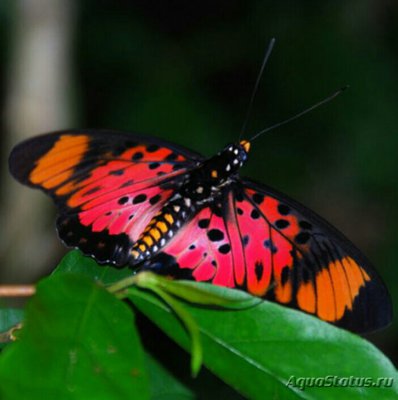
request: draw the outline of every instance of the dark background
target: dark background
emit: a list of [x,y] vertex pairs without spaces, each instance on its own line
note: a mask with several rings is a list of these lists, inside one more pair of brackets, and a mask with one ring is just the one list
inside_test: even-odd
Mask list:
[[[278,40],[258,92],[246,133],[248,136],[315,103],[348,83],[351,88],[335,100],[286,126],[267,134],[254,143],[248,164],[242,173],[279,189],[318,212],[348,236],[372,261],[389,288],[396,310],[398,298],[397,248],[398,204],[397,186],[398,126],[397,106],[398,94],[398,3],[392,0],[302,1],[93,1],[52,1],[66,8],[56,18],[69,16],[67,21],[69,40],[66,45],[65,74],[58,70],[65,81],[60,90],[68,109],[67,118],[56,120],[49,126],[24,130],[12,128],[16,119],[23,124],[25,113],[9,113],[9,97],[18,68],[30,65],[18,63],[18,37],[28,26],[16,29],[25,1],[3,1],[0,6],[0,104],[4,110],[2,125],[2,215],[6,219],[15,200],[10,201],[10,189],[25,199],[30,195],[7,178],[6,152],[22,137],[41,133],[40,129],[55,130],[71,127],[113,128],[152,134],[192,148],[210,157],[228,142],[237,140],[257,73],[266,47],[272,36]],[[369,336],[394,362],[398,362],[396,343],[398,327],[397,322],[382,332]],[[45,202],[41,230],[50,226],[46,244],[55,249],[53,259],[47,261],[46,271],[51,270],[60,257],[53,228],[50,202],[39,194],[40,202]],[[10,245],[2,248],[0,259],[4,280],[11,279],[4,271],[17,268],[20,263],[14,260],[30,239],[20,244],[17,235]],[[2,241],[9,241],[15,225],[38,232],[40,221],[30,225],[16,219],[4,224]],[[14,280],[33,281],[44,272],[19,272]],[[41,0],[37,0],[37,12],[33,11],[36,24],[47,14]],[[45,122],[53,114],[44,109],[38,113]],[[26,82],[36,83],[40,70]],[[49,60],[58,56],[54,48],[49,54]],[[29,252],[30,263],[37,257]]]

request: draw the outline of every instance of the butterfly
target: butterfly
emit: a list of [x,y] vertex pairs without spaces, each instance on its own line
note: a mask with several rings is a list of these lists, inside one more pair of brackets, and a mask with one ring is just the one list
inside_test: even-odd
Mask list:
[[10,154],[9,163],[11,174],[23,184],[42,190],[53,198],[59,212],[56,224],[59,236],[66,246],[77,248],[101,264],[112,264],[117,267],[127,266],[134,270],[149,270],[177,279],[189,279],[239,289],[313,315],[325,321],[355,332],[368,332],[386,326],[392,319],[391,300],[384,284],[369,262],[349,240],[314,212],[272,188],[239,176],[238,171],[247,160],[251,142],[244,140],[228,145],[213,157],[206,158],[181,146],[157,138],[124,132],[100,130],[71,130],[51,133],[29,139],[17,145]]

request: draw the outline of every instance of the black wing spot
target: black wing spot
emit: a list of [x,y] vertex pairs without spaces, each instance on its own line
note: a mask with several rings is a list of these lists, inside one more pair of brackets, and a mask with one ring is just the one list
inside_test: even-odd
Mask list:
[[300,232],[300,233],[296,235],[295,239],[296,243],[300,244],[304,244],[307,243],[310,238],[310,234],[306,232]]
[[279,229],[283,229],[288,227],[290,224],[290,222],[288,220],[284,219],[280,219],[275,222],[275,226]]
[[159,202],[160,198],[161,200],[161,195],[159,194],[157,194],[155,195],[149,199],[149,203],[152,205],[154,205]]
[[175,153],[173,152],[169,154],[165,159],[168,161],[173,161],[177,159],[178,157],[179,156]]
[[261,261],[257,261],[255,264],[255,269],[254,269],[256,277],[258,281],[262,278],[264,270],[264,267],[262,262]]
[[105,216],[109,216],[112,215],[112,211],[109,211],[105,213]]
[[159,146],[155,144],[150,144],[152,145],[148,145],[147,148],[147,152],[151,153],[157,151],[159,148]]
[[130,186],[135,182],[133,181],[135,180],[131,179],[127,181],[120,186],[120,188],[122,188]]
[[189,246],[189,250],[193,250],[197,247],[193,244]]
[[290,268],[287,266],[285,266],[282,270],[281,277],[281,281],[282,285],[285,285],[289,279],[290,277]]
[[132,160],[135,161],[142,159],[144,155],[143,154],[142,152],[137,152],[132,156]]
[[237,214],[239,215],[243,215],[243,213],[244,213],[242,209],[238,207],[237,210]]
[[252,219],[258,219],[260,216],[260,214],[257,209],[253,209],[250,215]]
[[221,230],[217,229],[211,229],[207,234],[208,238],[212,241],[220,241],[224,239],[224,234]]
[[198,226],[203,229],[207,228],[209,226],[210,220],[211,219],[202,219],[198,221]]
[[116,169],[118,170],[114,170],[109,173],[111,175],[115,176],[119,176],[123,175],[124,171],[123,169]]
[[261,204],[264,200],[264,195],[258,194],[260,193],[255,193],[253,196],[253,201],[257,204]]
[[147,199],[147,195],[143,194],[138,194],[140,195],[135,196],[132,203],[134,204],[138,204],[143,202]]
[[217,263],[214,259],[213,261],[212,259],[211,264],[216,267],[217,265]]
[[266,248],[270,249],[271,253],[274,254],[278,251],[277,247],[271,242],[272,241],[268,239],[263,242],[263,243],[265,247]]
[[87,196],[95,193],[99,191],[100,189],[101,191],[101,187],[99,186],[95,186],[97,187],[92,188],[85,192],[82,196]]
[[291,211],[290,207],[286,205],[282,204],[279,204],[278,207],[278,212],[282,215],[288,215]]
[[118,204],[123,205],[127,203],[129,199],[129,197],[128,196],[124,196],[120,198],[119,197]]
[[244,237],[243,235],[242,241],[245,248],[248,244],[249,242],[249,235],[245,235]]
[[161,164],[157,162],[153,162],[149,164],[149,169],[154,170],[152,169],[157,169]]
[[220,253],[225,254],[229,253],[231,248],[229,244],[225,244],[221,246],[218,249]]

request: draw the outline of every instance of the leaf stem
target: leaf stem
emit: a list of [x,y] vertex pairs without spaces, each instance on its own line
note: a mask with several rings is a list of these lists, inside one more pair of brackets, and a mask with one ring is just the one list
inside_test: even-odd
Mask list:
[[122,291],[130,286],[138,284],[137,283],[137,279],[138,275],[133,275],[118,281],[115,283],[107,287],[107,289],[109,292],[114,294],[120,291]]
[[111,293],[115,294],[124,290],[131,286],[136,286],[145,288],[150,286],[152,288],[153,284],[159,286],[157,276],[151,272],[147,271],[143,271],[138,273],[138,274],[126,277],[107,287],[107,290]]
[[[200,337],[200,333],[198,325],[190,313],[175,299],[156,285],[156,282],[153,286],[150,281],[144,281],[140,287],[148,289],[155,293],[171,308],[185,328],[191,340],[191,372],[193,377],[197,376],[200,370],[202,364],[203,354]],[[132,293],[133,297],[136,293]]]

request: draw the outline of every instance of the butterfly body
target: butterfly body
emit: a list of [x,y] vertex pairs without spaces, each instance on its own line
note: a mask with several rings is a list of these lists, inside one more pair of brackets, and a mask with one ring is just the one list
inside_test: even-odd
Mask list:
[[314,315],[324,320],[357,332],[365,332],[384,327],[391,319],[391,301],[383,283],[367,259],[338,231],[316,214],[293,200],[269,187],[239,176],[238,170],[247,160],[251,142],[245,141],[227,146],[215,156],[208,159],[183,147],[153,137],[110,131],[81,130],[57,132],[33,138],[16,146],[10,156],[10,172],[22,183],[42,189],[53,198],[60,211],[57,223],[59,236],[67,246],[78,248],[101,263],[109,263],[119,267],[130,266],[134,271],[147,269],[176,278],[192,279],[243,290]]
[[195,169],[186,174],[182,183],[178,190],[163,207],[152,219],[147,226],[132,248],[131,255],[130,266],[140,265],[140,263],[149,259],[165,246],[181,227],[193,218],[198,211],[210,203],[214,203],[221,198],[221,191],[224,186],[231,184],[233,178],[237,173],[239,169],[247,159],[247,155],[250,145],[246,140],[238,144],[233,144],[226,146],[224,150],[213,157],[198,165]]

